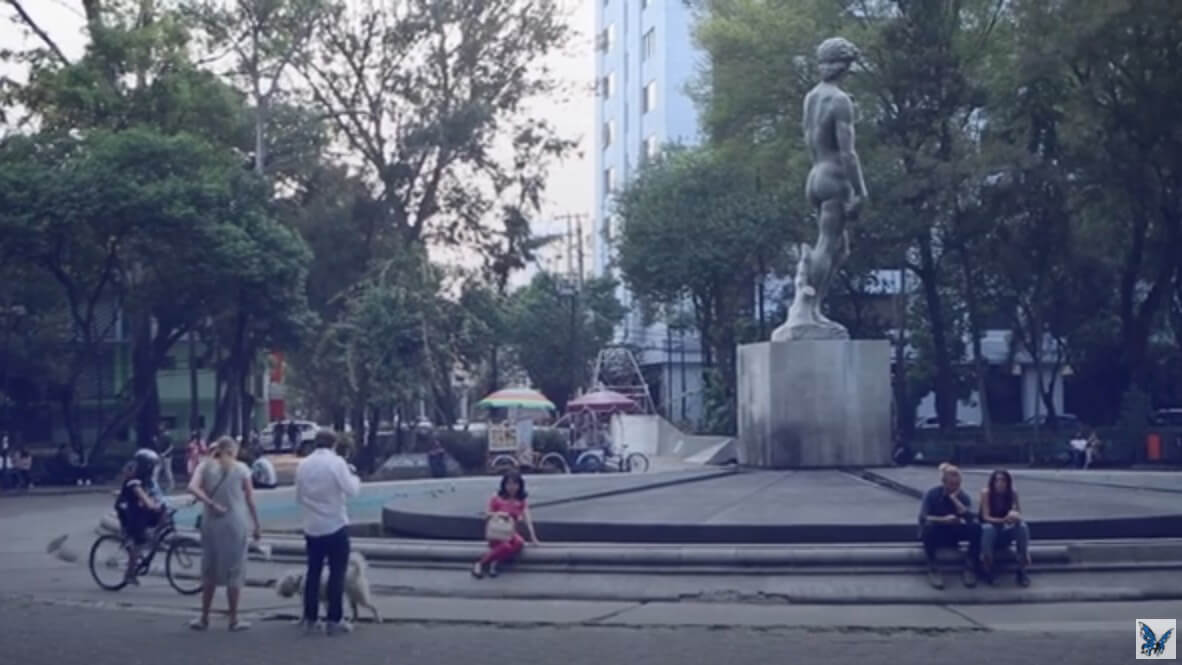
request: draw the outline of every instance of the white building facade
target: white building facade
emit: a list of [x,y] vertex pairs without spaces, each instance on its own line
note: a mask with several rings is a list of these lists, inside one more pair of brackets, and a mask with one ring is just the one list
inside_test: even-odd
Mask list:
[[[613,239],[618,236],[619,224],[613,209],[613,194],[634,176],[647,160],[656,156],[665,143],[695,143],[700,135],[697,112],[685,89],[699,71],[699,55],[692,43],[693,11],[681,0],[600,0],[596,2],[596,68],[597,84],[595,138],[595,201],[592,224],[600,241],[595,243],[594,268],[597,275],[613,272]],[[697,425],[702,420],[702,370],[700,348],[693,330],[671,329],[663,323],[645,325],[644,317],[623,286],[619,296],[630,312],[619,332],[618,341],[638,349],[637,359],[650,385],[657,408],[673,422]]]

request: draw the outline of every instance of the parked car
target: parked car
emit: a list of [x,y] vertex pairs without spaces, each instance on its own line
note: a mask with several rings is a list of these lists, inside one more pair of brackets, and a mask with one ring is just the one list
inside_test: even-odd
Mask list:
[[287,428],[293,421],[299,429],[299,444],[312,443],[320,427],[315,422],[303,420],[295,420],[268,424],[261,433],[261,443],[265,451],[274,452],[291,451],[295,449],[286,430],[283,433],[282,441],[279,447],[275,447],[274,429],[277,424]]

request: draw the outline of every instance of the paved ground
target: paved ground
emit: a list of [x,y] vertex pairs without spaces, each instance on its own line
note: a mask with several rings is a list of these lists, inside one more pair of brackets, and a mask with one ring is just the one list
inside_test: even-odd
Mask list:
[[[147,579],[142,587],[111,595],[96,588],[82,563],[67,563],[46,556],[43,546],[53,534],[65,532],[88,544],[96,518],[110,508],[109,496],[79,495],[0,498],[0,639],[4,662],[105,665],[167,662],[171,665],[222,663],[299,663],[354,662],[480,663],[501,660],[578,665],[582,663],[763,663],[786,656],[792,663],[977,663],[984,659],[1008,663],[1114,663],[1132,661],[1129,634],[1136,618],[1182,618],[1182,602],[977,606],[951,604],[846,606],[727,602],[725,595],[703,602],[582,600],[514,600],[497,597],[496,586],[531,584],[564,588],[563,575],[523,573],[477,582],[458,571],[433,571],[430,575],[492,592],[485,597],[424,597],[408,591],[375,599],[389,625],[363,624],[356,634],[337,640],[295,637],[286,621],[297,612],[297,600],[278,597],[272,589],[250,588],[244,592],[244,612],[258,623],[249,634],[191,634],[182,625],[196,610],[196,598],[178,596],[161,579]],[[406,579],[429,574],[395,569],[374,574]]]
[[230,634],[219,629],[225,624],[219,620],[211,633],[194,633],[183,628],[183,615],[0,600],[0,618],[5,662],[35,665],[86,663],[90,665],[185,665],[282,663],[286,665],[322,665],[327,662],[462,665],[493,662],[586,665],[615,663],[764,665],[779,660],[801,665],[842,663],[908,665],[993,662],[1015,665],[1061,662],[1077,665],[1122,663],[1133,660],[1130,631],[1077,633],[882,633],[871,631],[752,629],[720,630],[695,627],[659,628],[615,628],[538,626],[511,628],[493,625],[450,625],[404,624],[383,626],[363,625],[346,637],[300,636],[287,621],[259,622],[251,632]]

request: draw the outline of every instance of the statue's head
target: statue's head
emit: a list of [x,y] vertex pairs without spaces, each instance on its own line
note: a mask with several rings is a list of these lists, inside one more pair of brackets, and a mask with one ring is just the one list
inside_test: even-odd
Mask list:
[[834,37],[825,40],[817,47],[817,57],[822,80],[828,81],[838,78],[849,70],[850,66],[857,60],[860,55],[858,48],[850,41],[841,37]]

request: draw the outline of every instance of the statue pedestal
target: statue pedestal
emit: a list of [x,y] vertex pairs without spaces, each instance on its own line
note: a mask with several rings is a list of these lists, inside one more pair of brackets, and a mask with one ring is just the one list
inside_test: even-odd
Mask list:
[[738,460],[741,465],[763,468],[815,468],[890,465],[892,456],[891,417],[892,404],[890,346],[886,340],[799,340],[788,342],[763,342],[738,347]]

